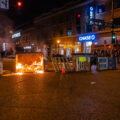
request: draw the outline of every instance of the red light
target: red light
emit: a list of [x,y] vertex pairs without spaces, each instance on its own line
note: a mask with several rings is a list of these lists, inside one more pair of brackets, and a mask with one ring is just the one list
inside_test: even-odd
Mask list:
[[18,1],[17,4],[18,7],[21,7],[22,6],[22,2],[20,1]]
[[78,13],[77,18],[80,18],[82,16],[79,14]]

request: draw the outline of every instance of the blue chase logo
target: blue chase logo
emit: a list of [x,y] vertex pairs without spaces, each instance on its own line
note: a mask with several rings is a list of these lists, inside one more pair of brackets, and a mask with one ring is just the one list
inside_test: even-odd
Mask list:
[[84,34],[86,35],[82,35],[79,37],[79,41],[82,42],[88,41],[92,41],[96,40],[96,35],[94,34]]

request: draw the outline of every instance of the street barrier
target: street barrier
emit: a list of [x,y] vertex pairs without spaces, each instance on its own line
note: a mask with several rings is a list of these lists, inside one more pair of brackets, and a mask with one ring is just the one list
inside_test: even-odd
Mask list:
[[115,58],[108,58],[108,69],[111,70],[117,69],[117,59]]
[[98,57],[98,66],[99,70],[113,70],[117,69],[117,59],[116,58],[106,57]]
[[84,71],[90,71],[90,56],[84,55],[77,55],[76,60],[76,70],[77,72]]
[[3,74],[3,64],[1,60],[0,63],[0,75]]
[[99,70],[107,70],[108,68],[108,58],[106,57],[98,57],[98,66]]

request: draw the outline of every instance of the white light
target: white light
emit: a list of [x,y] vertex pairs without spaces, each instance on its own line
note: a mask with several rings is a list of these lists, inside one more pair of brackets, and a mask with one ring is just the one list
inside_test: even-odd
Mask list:
[[90,47],[92,44],[91,40],[90,42],[86,42],[86,47]]
[[12,35],[13,40],[15,38],[17,38],[21,36],[21,33],[19,32]]
[[98,45],[98,42],[96,42],[93,44]]
[[31,46],[28,46],[24,47],[24,49],[32,49],[32,47]]
[[36,71],[35,73],[43,74],[45,72],[43,71]]
[[17,75],[23,75],[23,73],[17,73]]
[[6,51],[6,46],[7,48],[8,43],[3,43],[3,51]]

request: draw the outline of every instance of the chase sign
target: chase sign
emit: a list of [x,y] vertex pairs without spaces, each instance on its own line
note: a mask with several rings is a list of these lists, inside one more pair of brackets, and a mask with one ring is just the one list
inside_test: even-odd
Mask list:
[[85,35],[81,35],[79,38],[80,43],[81,42],[92,41],[96,40],[96,35],[94,34],[83,34]]

